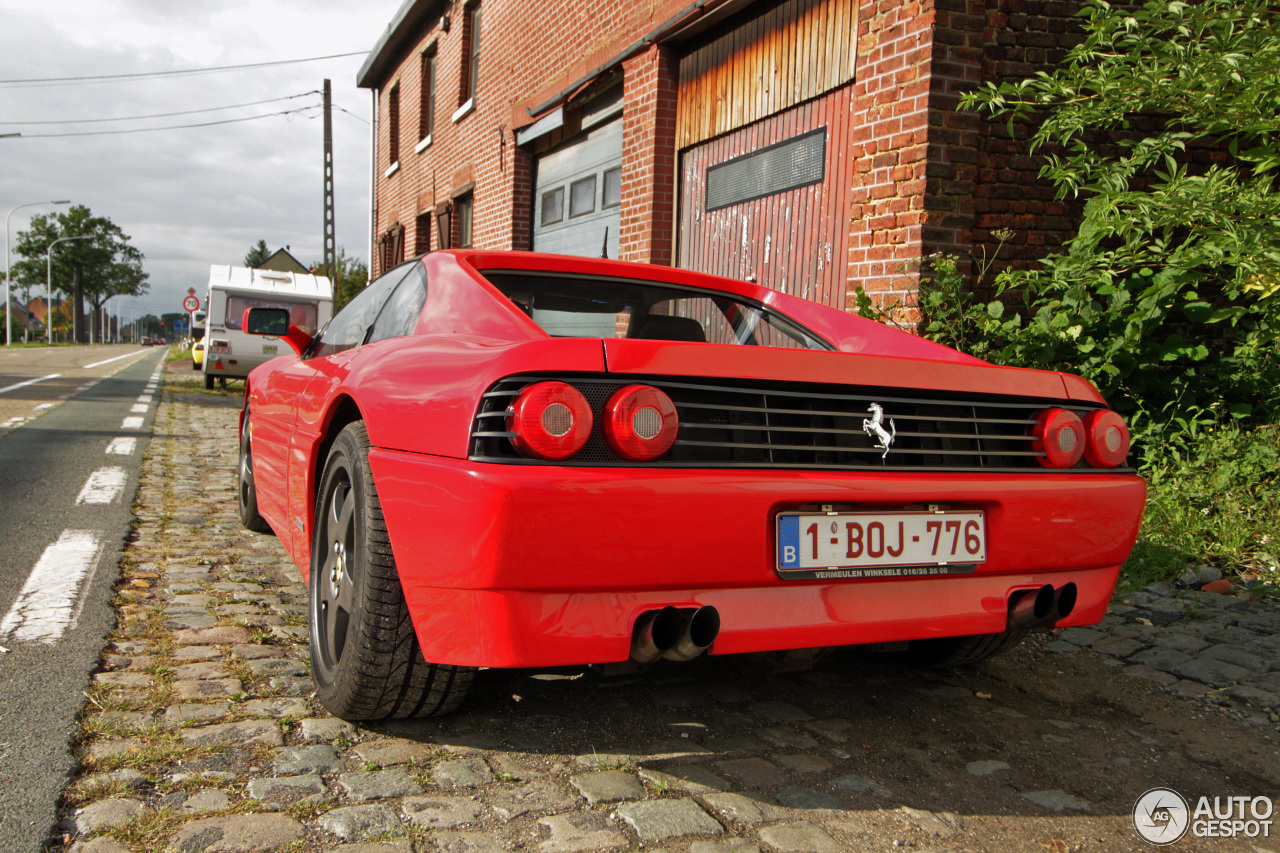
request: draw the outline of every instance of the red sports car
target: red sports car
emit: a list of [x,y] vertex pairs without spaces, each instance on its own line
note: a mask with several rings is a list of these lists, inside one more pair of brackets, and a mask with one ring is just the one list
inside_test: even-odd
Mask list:
[[475,668],[594,664],[862,644],[893,644],[931,662],[964,664],[1005,650],[1033,628],[1099,622],[1138,530],[1146,486],[1128,464],[1129,430],[1089,383],[1072,375],[993,366],[915,336],[764,287],[671,268],[528,253],[445,251],[404,263],[368,285],[313,340],[276,309],[251,309],[244,328],[285,339],[295,350],[252,371],[241,416],[239,499],[245,525],[277,533],[309,584],[311,658],[319,698],[336,716],[361,720],[448,712],[463,699]]

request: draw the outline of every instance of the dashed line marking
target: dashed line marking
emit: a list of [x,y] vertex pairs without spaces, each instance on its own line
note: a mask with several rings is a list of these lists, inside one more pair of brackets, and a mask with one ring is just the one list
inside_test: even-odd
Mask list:
[[132,454],[136,448],[137,444],[137,439],[133,437],[118,437],[113,439],[108,445],[106,449],[106,454],[127,456]]
[[134,416],[124,418],[120,429],[127,430],[136,430],[142,428],[144,419],[142,417]]
[[0,388],[0,394],[4,393],[60,377],[62,374],[52,374],[40,378],[29,380],[2,388]]
[[34,407],[33,411],[41,411],[53,408],[58,404],[55,403],[45,403]]
[[142,403],[150,403],[154,400],[150,393],[141,395],[137,398],[137,402]]
[[117,467],[109,467],[95,470],[89,477],[75,501],[76,505],[105,505],[113,503],[119,498],[123,491],[127,480],[127,474],[124,468]]
[[0,636],[12,635],[18,641],[35,641],[51,644],[57,641],[78,618],[77,598],[82,582],[95,571],[102,545],[102,532],[66,529],[59,539],[45,550],[33,569],[18,597],[0,624]]
[[15,417],[0,424],[0,429],[15,428],[24,424],[32,418],[27,417]]
[[130,413],[146,413],[149,409],[149,405],[141,403],[136,403],[131,406]]

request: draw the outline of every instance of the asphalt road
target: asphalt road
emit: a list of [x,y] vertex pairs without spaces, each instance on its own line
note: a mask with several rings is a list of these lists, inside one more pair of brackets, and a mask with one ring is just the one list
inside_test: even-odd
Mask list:
[[139,466],[151,434],[157,393],[154,384],[164,350],[122,346],[0,350],[0,508],[0,621],[0,731],[0,851],[39,851],[56,819],[57,799],[74,764],[68,744],[88,679],[115,618],[109,605],[136,487]]

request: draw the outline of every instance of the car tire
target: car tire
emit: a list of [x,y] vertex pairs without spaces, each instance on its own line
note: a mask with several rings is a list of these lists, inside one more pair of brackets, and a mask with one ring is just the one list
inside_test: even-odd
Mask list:
[[204,377],[204,384],[206,390],[212,390],[214,387],[214,375],[205,372]]
[[317,497],[310,570],[309,632],[311,664],[320,703],[333,714],[350,722],[438,715],[454,710],[464,699],[473,677],[472,668],[428,663],[424,660],[401,588],[383,515],[368,461],[369,439],[363,423],[358,421],[341,430],[329,452]]
[[1014,629],[1002,633],[916,640],[911,642],[905,654],[908,661],[914,665],[934,667],[948,667],[972,664],[1006,652],[1018,645],[1029,632],[1025,629]]
[[253,470],[249,423],[249,412],[247,407],[244,414],[237,471],[237,492],[240,516],[243,526],[252,531],[263,533],[272,533],[270,526],[258,512],[255,479]]

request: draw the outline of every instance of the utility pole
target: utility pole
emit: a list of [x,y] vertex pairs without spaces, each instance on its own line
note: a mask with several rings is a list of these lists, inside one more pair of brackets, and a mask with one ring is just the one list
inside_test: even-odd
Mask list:
[[331,108],[331,91],[330,80],[326,78],[323,84],[323,99],[324,213],[324,270],[332,286],[336,286],[336,276],[337,272],[334,209],[334,187]]

